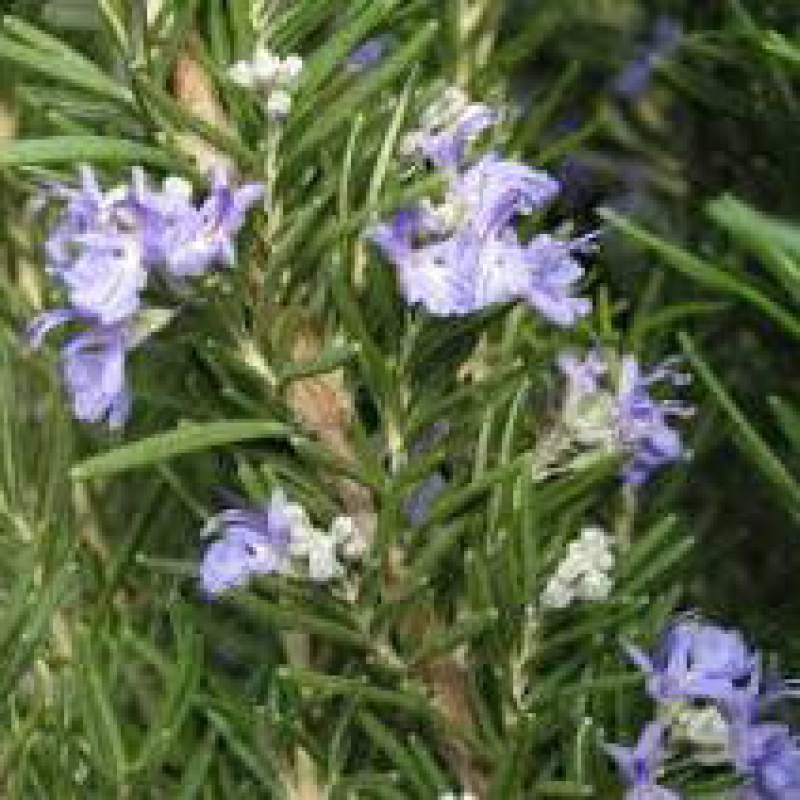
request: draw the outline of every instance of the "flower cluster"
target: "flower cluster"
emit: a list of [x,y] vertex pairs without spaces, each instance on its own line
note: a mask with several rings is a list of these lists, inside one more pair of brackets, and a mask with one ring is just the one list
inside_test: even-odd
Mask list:
[[672,419],[692,415],[693,409],[677,401],[658,400],[651,394],[651,386],[662,381],[681,386],[689,382],[690,376],[676,370],[674,361],[666,361],[645,373],[632,355],[624,356],[618,365],[599,352],[591,351],[583,361],[570,352],[559,357],[558,366],[567,379],[567,390],[562,412],[562,422],[573,446],[593,454],[618,455],[624,457],[623,478],[626,483],[636,486],[643,484],[660,468],[683,457],[685,452],[679,432],[669,424]]
[[215,175],[209,195],[201,205],[194,202],[192,186],[180,178],[168,178],[158,190],[150,186],[143,169],[134,169],[131,182],[104,192],[90,167],[82,167],[78,188],[55,183],[44,191],[41,202],[54,199],[62,204],[59,219],[45,242],[47,270],[64,290],[68,307],[46,312],[33,321],[28,332],[31,345],[38,348],[49,331],[68,322],[78,324],[82,330],[61,349],[62,371],[77,419],[94,423],[105,419],[112,428],[123,425],[132,406],[125,376],[126,354],[169,319],[171,314],[143,308],[142,295],[151,276],[158,272],[171,282],[204,273],[217,263],[231,264],[235,261],[234,238],[244,222],[246,213],[263,192],[260,184],[247,184],[234,191],[223,174]]
[[408,304],[420,304],[433,316],[456,316],[474,313],[493,305],[519,301],[525,301],[549,321],[568,327],[591,311],[591,301],[573,295],[574,287],[584,273],[577,257],[594,249],[594,235],[569,241],[541,233],[526,241],[520,239],[515,222],[544,208],[558,194],[559,184],[549,175],[491,152],[470,165],[466,157],[470,143],[501,116],[484,105],[470,103],[460,90],[449,90],[423,117],[421,129],[408,135],[403,142],[403,151],[424,156],[449,181],[443,203],[437,205],[430,201],[398,213],[390,222],[377,224],[368,235],[396,269],[401,290]]
[[275,574],[298,576],[304,575],[316,582],[326,582],[344,575],[344,566],[338,558],[356,559],[362,556],[365,544],[352,518],[344,516],[335,517],[328,531],[314,527],[302,506],[288,501],[281,490],[275,490],[267,503],[259,507],[229,509],[210,519],[204,530],[205,534],[219,531],[223,535],[207,548],[201,568],[202,586],[208,594],[215,595],[246,585],[252,576]]
[[722,629],[690,618],[678,621],[667,630],[654,652],[649,653],[630,645],[625,646],[629,656],[646,676],[648,695],[659,704],[659,719],[648,726],[636,748],[608,746],[607,750],[620,768],[621,774],[630,788],[627,798],[679,798],[676,793],[658,786],[658,771],[667,756],[667,743],[680,739],[699,745],[698,762],[707,761],[710,750],[716,761],[729,763],[744,782],[740,795],[743,800],[787,800],[800,797],[800,742],[787,725],[764,719],[764,715],[779,699],[797,693],[793,682],[769,680],[764,676],[759,654],[751,649],[738,632]]
[[263,45],[259,45],[256,49],[251,60],[241,60],[234,63],[229,70],[230,79],[239,86],[255,91],[261,100],[266,114],[273,119],[284,119],[290,112],[292,101],[292,94],[296,88],[303,66],[303,59],[297,55],[290,55],[282,59]]
[[583,529],[578,539],[570,543],[567,554],[547,583],[541,597],[541,606],[548,608],[566,609],[575,599],[591,602],[601,601],[607,598],[614,584],[609,574],[614,565],[614,557],[611,547],[611,538],[602,528],[591,526]]

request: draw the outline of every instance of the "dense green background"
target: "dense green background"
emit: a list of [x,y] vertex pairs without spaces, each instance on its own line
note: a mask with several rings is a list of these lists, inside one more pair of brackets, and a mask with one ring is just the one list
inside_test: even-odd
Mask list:
[[[307,56],[306,81],[284,141],[273,189],[284,210],[277,232],[261,217],[242,238],[240,269],[222,281],[204,285],[177,323],[135,362],[136,415],[123,437],[77,427],[67,417],[50,355],[31,357],[17,341],[26,320],[51,300],[41,267],[42,223],[23,209],[42,178],[68,178],[82,160],[99,164],[110,181],[141,162],[157,173],[193,172],[178,135],[190,128],[233,157],[244,174],[264,178],[263,127],[253,106],[221,79],[226,65],[252,48],[251,3],[238,0],[165,0],[162,16],[148,28],[135,2],[19,1],[0,27],[0,92],[17,131],[0,144],[0,688],[2,795],[23,798],[311,797],[289,787],[304,761],[333,797],[430,797],[455,786],[453,749],[466,748],[494,798],[614,797],[616,782],[597,746],[600,735],[627,740],[650,710],[618,650],[619,635],[652,638],[675,609],[692,607],[741,627],[790,673],[800,674],[798,516],[800,512],[800,12],[796,2],[638,2],[631,0],[509,0],[489,3],[474,32],[459,27],[467,0],[297,0],[276,4],[271,40],[278,50]],[[395,123],[408,127],[438,84],[465,79],[477,97],[516,102],[522,112],[501,132],[504,150],[561,176],[568,189],[551,217],[607,231],[590,280],[598,311],[577,333],[563,334],[513,310],[452,323],[431,322],[402,308],[389,271],[359,240],[366,221],[432,189],[430,181],[409,180],[391,157]],[[279,480],[324,520],[340,502],[328,478],[341,467],[319,443],[297,441],[300,429],[282,390],[302,371],[319,373],[341,364],[356,402],[356,478],[376,490],[382,541],[403,541],[412,575],[391,612],[382,570],[369,567],[370,593],[357,610],[314,588],[272,579],[225,603],[209,604],[197,591],[198,532],[222,486],[260,497]],[[609,467],[535,487],[520,466],[558,396],[552,359],[561,347],[597,341],[634,349],[646,362],[682,350],[695,372],[692,464],[668,471],[640,496],[633,522]],[[634,546],[622,559],[618,591],[610,607],[577,609],[542,620],[524,677],[531,691],[524,711],[514,707],[514,671],[529,603],[576,528],[588,518],[633,531]],[[465,648],[473,729],[465,739],[443,726],[414,665],[436,652],[456,661]],[[216,82],[233,129],[222,135],[197,122],[170,96],[172,61],[191,51]],[[614,94],[613,79],[641,49],[660,13],[680,19],[686,34],[677,50],[656,66],[648,91],[633,101]],[[410,487],[447,459],[450,485],[424,530],[410,534],[399,510]],[[431,456],[390,471],[392,433],[407,442],[443,416],[454,423],[450,436]],[[340,67],[354,45],[377,32],[394,37],[389,57],[377,70],[355,78]],[[323,344],[318,363],[297,367],[288,351],[294,330],[314,324]],[[289,666],[284,630],[312,632],[312,667]],[[276,440],[245,442],[242,429],[207,426],[240,419],[275,422]],[[690,797],[720,797],[714,775],[690,769],[678,776]],[[480,340],[487,379],[463,384],[456,372]],[[243,343],[253,343],[277,371],[277,387],[241,359]],[[355,258],[368,263],[367,287],[357,295],[349,276]],[[387,663],[375,649],[384,636],[402,663]],[[157,437],[183,419],[197,424],[172,439]],[[433,608],[422,642],[408,630]],[[115,449],[152,435],[142,451]],[[266,316],[249,280],[269,299]]]

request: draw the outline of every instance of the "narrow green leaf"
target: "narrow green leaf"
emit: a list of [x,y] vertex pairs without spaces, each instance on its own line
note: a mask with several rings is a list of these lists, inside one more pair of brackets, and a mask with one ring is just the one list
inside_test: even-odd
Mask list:
[[793,509],[800,512],[800,484],[793,478],[779,458],[775,455],[753,426],[749,422],[706,363],[700,356],[690,336],[682,332],[679,337],[684,351],[705,385],[727,416],[735,434],[734,440],[747,458],[753,460],[767,478],[784,493]]
[[786,435],[792,443],[799,454],[800,452],[800,411],[790,406],[787,402],[780,398],[776,397],[770,397],[769,402],[772,410]]
[[209,731],[202,743],[189,758],[184,768],[180,785],[176,789],[174,796],[175,800],[192,800],[200,796],[202,789],[207,783],[207,776],[213,762],[215,753],[217,736],[214,731]]
[[83,90],[128,104],[132,103],[131,93],[121,85],[108,78],[100,72],[83,67],[73,59],[69,59],[66,70],[63,56],[55,58],[53,52],[44,52],[28,47],[0,34],[0,61],[8,62],[15,67],[20,67],[44,75],[54,82],[67,84]]
[[352,119],[357,109],[365,106],[372,95],[376,93],[411,64],[420,57],[421,53],[429,46],[437,31],[437,25],[432,22],[425,26],[398,52],[388,59],[367,78],[356,86],[314,125],[307,127],[307,133],[302,136],[288,157],[288,162],[294,162],[296,158],[314,148],[330,137],[337,128]]
[[398,740],[392,731],[375,717],[367,712],[363,711],[358,714],[359,721],[366,732],[373,741],[392,761],[405,779],[414,787],[416,796],[423,799],[431,797],[431,788],[423,781],[418,769],[414,758]]
[[710,288],[733,295],[755,306],[793,336],[800,338],[800,319],[788,312],[744,279],[730,274],[657,237],[609,209],[600,209],[600,215],[626,235],[644,247],[658,254],[666,265],[702,284]]
[[387,689],[374,686],[366,680],[330,675],[296,667],[284,667],[279,670],[281,678],[295,683],[301,687],[306,687],[322,695],[342,696],[389,708],[398,708],[416,715],[431,716],[431,711],[427,700],[423,695],[397,689]]
[[177,173],[186,172],[186,166],[163,150],[136,142],[118,138],[90,135],[61,135],[38,139],[22,139],[5,143],[0,150],[0,167],[18,167],[45,164],[72,164],[88,162],[94,163],[103,162],[155,166]]
[[155,464],[178,456],[237,443],[262,439],[288,438],[292,431],[286,426],[278,423],[253,420],[184,424],[169,432],[154,435],[87,459],[74,466],[71,471],[73,480],[89,480]]

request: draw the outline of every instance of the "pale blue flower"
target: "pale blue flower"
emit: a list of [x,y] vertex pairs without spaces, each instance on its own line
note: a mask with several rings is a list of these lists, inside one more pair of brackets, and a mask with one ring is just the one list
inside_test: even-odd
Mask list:
[[651,697],[661,702],[680,700],[712,700],[722,702],[734,696],[740,688],[758,674],[760,660],[738,632],[688,619],[676,623],[668,628],[654,652],[648,653],[630,644],[624,645],[628,656],[642,671],[647,679],[647,690]]
[[363,72],[368,70],[377,65],[384,57],[392,42],[392,37],[388,35],[382,35],[368,39],[355,49],[351,53],[347,59],[346,64],[346,68],[352,72]]
[[504,159],[497,153],[489,153],[455,178],[447,194],[446,203],[462,221],[481,237],[500,231],[519,216],[529,215],[545,207],[553,200],[560,190],[559,183],[548,174],[517,162]]
[[291,539],[291,523],[288,504],[282,492],[274,491],[268,503],[259,507],[248,509],[230,509],[212,518],[206,526],[206,531],[219,530],[223,537],[210,545],[206,551],[201,568],[201,578],[204,590],[212,596],[245,585],[253,575],[265,575],[281,572],[288,558]]
[[455,316],[471,313],[474,309],[473,299],[474,295],[473,280],[477,250],[474,237],[467,232],[427,244],[417,245],[416,240],[424,231],[427,217],[416,211],[404,211],[397,214],[391,224],[380,224],[371,231],[370,237],[396,268],[401,290],[406,301],[411,305],[421,304],[429,313],[438,316]]
[[484,131],[501,120],[502,115],[484,104],[471,102],[462,90],[450,86],[422,115],[420,128],[405,136],[401,144],[402,151],[407,155],[416,155],[426,159],[436,168],[452,172],[460,167],[466,155],[468,146]]
[[136,196],[142,227],[142,236],[151,259],[162,260],[168,274],[180,278],[199,275],[218,264],[230,266],[235,262],[235,238],[245,221],[248,211],[263,196],[263,184],[249,183],[235,189],[230,186],[226,175],[220,171],[213,175],[211,191],[201,206],[196,207],[185,183],[174,181],[166,184],[162,191],[154,192],[141,183],[137,187]]
[[[681,459],[686,455],[679,432],[670,425],[673,418],[690,416],[692,408],[676,401],[656,399],[651,393],[651,387],[658,382],[668,382],[680,386],[688,382],[689,376],[674,369],[672,360],[665,362],[645,374],[633,356],[623,356],[618,369],[612,370],[601,353],[592,352],[584,363],[569,353],[560,359],[559,366],[566,373],[568,384],[563,415],[565,426],[576,443],[583,448],[598,449],[625,457],[622,476],[626,483],[637,486],[646,482],[653,473],[668,463]],[[567,265],[564,275],[568,276],[571,268]]]
[[79,187],[55,184],[47,186],[38,200],[39,206],[53,198],[62,204],[57,222],[46,241],[48,268],[65,289],[70,308],[45,313],[31,323],[29,342],[37,348],[48,331],[67,322],[78,322],[83,329],[61,348],[62,373],[76,419],[93,422],[106,420],[111,427],[120,427],[129,416],[131,401],[125,375],[126,354],[149,334],[146,329],[155,322],[159,327],[171,314],[153,310],[160,323],[141,310],[141,297],[152,269],[163,269],[177,277],[199,274],[218,262],[231,263],[234,258],[233,238],[242,226],[248,211],[264,191],[260,184],[248,184],[232,190],[223,174],[215,175],[210,194],[199,208],[193,202],[191,185],[177,178],[167,179],[159,192],[150,188],[143,170],[134,170],[132,182],[103,192],[90,166],[81,168]]
[[83,166],[80,170],[80,185],[77,189],[56,183],[46,188],[43,198],[52,197],[64,202],[58,221],[45,242],[48,269],[65,287],[70,303],[79,313],[92,316],[102,324],[117,323],[136,311],[140,303],[140,295],[147,281],[147,271],[135,219],[131,212],[128,188],[122,185],[104,193],[91,169]]
[[691,377],[672,368],[672,362],[665,362],[645,374],[634,357],[628,356],[622,360],[617,398],[617,426],[624,448],[633,454],[623,473],[625,481],[634,485],[640,485],[646,482],[652,474],[666,464],[676,461],[684,456],[684,450],[679,432],[668,424],[672,418],[690,416],[693,412],[690,407],[676,401],[661,401],[654,398],[649,389],[658,382],[669,382],[676,386],[685,385]]
[[137,236],[110,230],[88,232],[74,237],[73,242],[79,249],[79,253],[69,266],[59,272],[59,276],[66,289],[70,303],[80,313],[93,316],[102,324],[117,323],[132,315],[140,306],[140,296],[147,282],[148,274],[144,262],[140,240]]
[[131,396],[126,380],[125,363],[127,354],[133,345],[131,331],[125,323],[105,325],[81,316],[70,310],[62,309],[41,314],[29,327],[28,340],[32,347],[39,347],[48,332],[58,326],[71,322],[77,322],[87,327],[67,341],[61,348],[61,371],[75,417],[80,421],[94,423],[105,421],[113,429],[121,427],[128,419],[131,408]]
[[657,721],[647,724],[634,748],[611,744],[604,745],[604,749],[614,761],[627,787],[624,800],[680,800],[679,794],[658,784],[659,773],[665,757],[664,746],[666,727],[662,722]]
[[75,238],[93,231],[113,229],[115,216],[123,207],[127,198],[127,189],[122,185],[107,192],[103,191],[91,167],[83,164],[79,169],[80,186],[74,187],[60,183],[50,183],[45,185],[35,204],[40,209],[52,198],[63,203],[57,223],[48,235],[45,245],[49,268],[57,271],[68,266],[76,251]]
[[420,304],[434,316],[459,316],[478,312],[496,304],[518,301],[525,301],[548,321],[567,327],[590,312],[592,306],[588,299],[573,296],[573,290],[584,273],[573,254],[586,251],[584,244],[558,240],[542,234],[527,245],[521,245],[512,229],[481,238],[468,226],[445,238],[414,246],[415,232],[405,215],[398,215],[392,225],[378,225],[371,233],[372,239],[396,268],[401,290],[406,301],[411,305]]
[[787,725],[775,723],[736,723],[732,726],[732,754],[737,773],[748,780],[742,796],[750,800],[800,800],[800,742]]
[[524,247],[524,261],[528,268],[529,284],[522,297],[546,319],[555,324],[566,327],[571,326],[592,311],[592,300],[573,295],[585,271],[575,256],[592,252],[594,248],[594,236],[588,236],[573,240],[556,239],[548,234],[540,234]]

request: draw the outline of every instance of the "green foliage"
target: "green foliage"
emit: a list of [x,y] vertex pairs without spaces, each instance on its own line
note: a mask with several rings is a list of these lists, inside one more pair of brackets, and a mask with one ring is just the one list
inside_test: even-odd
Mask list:
[[[747,201],[737,171],[728,164],[694,175],[703,157],[701,127],[722,109],[739,119],[744,142],[768,143],[796,108],[797,43],[733,3],[720,16],[689,3],[477,2],[166,0],[153,20],[143,4],[103,0],[66,31],[30,2],[0,26],[0,82],[20,129],[0,147],[3,215],[0,284],[0,663],[2,796],[25,798],[433,798],[474,781],[487,799],[614,797],[620,789],[599,743],[630,740],[649,712],[638,675],[621,658],[620,638],[650,643],[674,614],[692,602],[746,621],[753,633],[798,659],[794,600],[768,605],[730,607],[759,525],[773,526],[777,560],[785,558],[799,511],[800,407],[792,364],[800,331],[800,235],[789,166],[792,144],[773,152]],[[596,311],[573,332],[554,329],[521,308],[500,308],[466,319],[436,320],[402,305],[391,272],[363,240],[365,227],[414,199],[441,191],[439,181],[397,159],[398,141],[442,85],[455,77],[498,104],[522,91],[534,99],[519,116],[509,115],[493,143],[536,165],[557,168],[566,156],[585,157],[602,177],[599,200],[614,205],[624,164],[644,165],[642,184],[660,222],[607,208],[608,242],[591,273]],[[236,269],[204,278],[134,366],[136,415],[123,435],[87,429],[68,419],[50,351],[42,358],[25,352],[15,333],[49,298],[40,251],[46,219],[21,211],[44,179],[71,177],[77,164],[90,161],[111,185],[133,165],[203,180],[193,156],[204,147],[235,164],[240,177],[265,181],[270,200],[241,237]],[[619,487],[616,463],[598,462],[544,478],[532,468],[562,395],[553,360],[560,351],[596,343],[634,352],[649,363],[681,346],[697,378],[698,419],[690,424],[696,456],[634,497]],[[346,510],[347,496],[368,497],[378,525],[373,549],[342,590],[271,576],[211,603],[197,590],[202,528],[224,489],[260,502],[279,484],[321,523]],[[536,606],[543,588],[582,524],[602,523],[618,540],[614,590],[607,602],[547,611]],[[660,66],[652,96],[626,107],[606,90],[623,54],[597,43],[636,39],[638,28],[667,6],[696,28],[676,58]],[[225,77],[229,63],[249,54],[260,33],[281,53],[300,52],[308,61],[285,129],[264,121],[254,100]],[[215,124],[174,94],[174,64],[188,55],[208,80],[230,125]],[[292,391],[322,380],[318,404],[334,416],[340,403],[349,452],[334,446],[297,407]],[[444,467],[448,483],[423,526],[411,526],[402,509],[411,491]],[[375,69],[357,75],[341,66],[355,45],[382,32],[393,36],[391,52]],[[753,470],[769,491],[756,521],[731,498]],[[418,437],[441,419],[451,422],[449,434],[426,455],[413,453]],[[667,112],[671,102],[689,103],[694,135],[679,136]],[[747,119],[751,79],[781,101]],[[683,787],[689,797],[723,796],[717,781],[697,773]],[[552,212],[559,224],[597,224],[593,209],[581,205]],[[719,556],[730,558],[733,589],[715,581]],[[311,330],[319,346],[309,359],[292,346]],[[442,704],[442,680],[457,692],[458,716]],[[773,207],[757,210],[772,180],[780,184]],[[585,113],[576,129],[557,132],[578,107]],[[748,76],[741,90],[725,74]],[[763,359],[755,378],[748,362]]]

